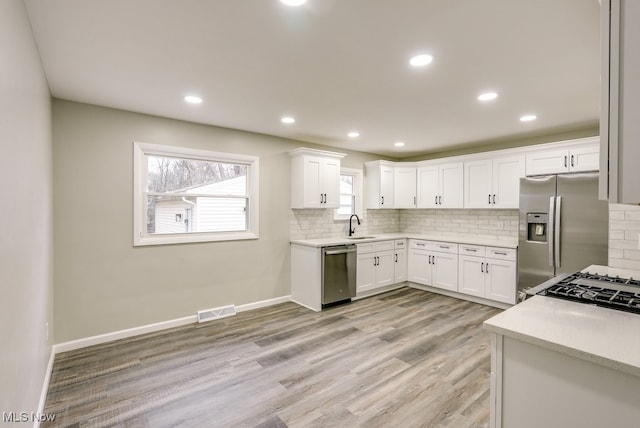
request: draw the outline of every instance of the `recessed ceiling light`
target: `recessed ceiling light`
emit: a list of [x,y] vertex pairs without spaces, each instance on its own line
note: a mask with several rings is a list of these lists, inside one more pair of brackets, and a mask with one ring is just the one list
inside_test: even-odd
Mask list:
[[349,132],[348,135],[349,138],[356,138],[360,136],[360,133],[357,131],[351,131],[353,132]]
[[426,54],[423,54],[412,57],[409,61],[411,65],[415,67],[419,67],[427,65],[432,62],[433,58],[431,55]]
[[285,124],[291,124],[295,123],[295,118],[294,118],[290,116],[285,116],[281,118],[281,122]]
[[496,99],[498,96],[498,94],[494,92],[486,92],[481,94],[476,98],[480,101],[488,101]]
[[524,115],[520,117],[520,121],[523,122],[528,122],[533,121],[537,119],[537,116],[533,114],[527,114],[529,115]]
[[405,143],[403,142],[398,142],[394,143],[394,146],[397,147],[404,147],[405,145]]
[[299,6],[305,3],[306,3],[307,0],[279,0],[284,4],[290,6]]
[[195,104],[199,104],[203,101],[201,97],[190,95],[184,97],[184,100],[189,103]]

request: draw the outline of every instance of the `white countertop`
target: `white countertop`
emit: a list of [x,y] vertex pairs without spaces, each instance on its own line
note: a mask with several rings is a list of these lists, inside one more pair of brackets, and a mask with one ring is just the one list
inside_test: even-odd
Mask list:
[[[484,328],[489,331],[536,345],[631,374],[640,376],[640,315],[561,299],[536,295],[493,317],[484,323]],[[621,273],[626,277],[635,274],[635,278],[640,278],[640,272],[608,268],[604,266],[591,266],[584,271],[616,275]]]
[[517,248],[518,244],[518,239],[514,237],[507,237],[503,240],[490,240],[463,236],[432,234],[400,233],[385,233],[383,234],[372,234],[366,236],[373,236],[372,238],[362,239],[349,239],[345,237],[324,238],[301,240],[292,240],[291,244],[303,245],[313,247],[322,247],[336,245],[353,244],[379,241],[395,239],[420,239],[434,241],[488,246],[506,248]]

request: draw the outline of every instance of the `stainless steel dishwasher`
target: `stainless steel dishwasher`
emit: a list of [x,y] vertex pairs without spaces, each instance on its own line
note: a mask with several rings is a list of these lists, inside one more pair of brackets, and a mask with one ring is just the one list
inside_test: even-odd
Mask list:
[[322,252],[322,285],[321,302],[323,307],[329,305],[351,301],[351,298],[356,295],[356,277],[357,249],[356,245],[339,245],[337,246],[323,247]]

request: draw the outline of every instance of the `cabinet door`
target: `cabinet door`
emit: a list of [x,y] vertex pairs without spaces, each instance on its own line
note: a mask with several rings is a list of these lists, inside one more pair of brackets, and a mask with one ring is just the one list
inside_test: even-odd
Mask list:
[[569,172],[569,151],[566,149],[561,149],[559,150],[548,150],[535,153],[530,153],[526,155],[526,176]]
[[394,283],[398,283],[402,282],[407,281],[407,253],[405,249],[396,249],[395,252]]
[[479,160],[479,161],[464,162],[464,208],[487,208],[491,207],[491,196],[493,192],[492,185],[492,170],[493,164],[491,160]]
[[467,294],[482,297],[484,296],[485,282],[485,258],[480,257],[460,255],[459,258],[459,266],[458,291]]
[[424,250],[411,249],[409,251],[407,268],[408,270],[408,281],[414,282],[419,284],[426,285],[431,282],[431,266],[429,263],[429,253]]
[[394,168],[390,166],[380,166],[380,208],[394,208]]
[[432,254],[432,281],[429,285],[436,287],[453,291],[457,291],[458,283],[458,254],[440,253],[436,252]]
[[394,208],[416,208],[416,167],[398,167],[397,165],[394,169],[395,176],[394,177]]
[[327,159],[323,161],[322,170],[322,191],[326,196],[325,202],[322,206],[326,208],[339,208],[339,191],[340,169],[340,160],[336,159]]
[[[493,177],[492,207],[497,208],[510,208],[515,209],[519,208],[519,192],[520,178],[525,176],[525,162],[524,155],[516,156],[493,160]],[[496,195],[494,200],[493,195]]]
[[569,154],[570,158],[570,169],[572,172],[593,171],[599,170],[599,144],[594,144],[589,146],[571,149]]
[[310,157],[305,157],[303,167],[304,179],[304,208],[320,208],[324,207],[322,194],[324,193],[323,188],[323,159]]
[[487,259],[487,263],[485,267],[487,279],[486,283],[485,294],[486,298],[510,304],[515,304],[516,290],[516,262],[503,260]]
[[356,292],[359,293],[365,292],[375,288],[376,253],[368,253],[366,254],[359,254],[357,257],[356,280]]
[[439,165],[439,186],[440,192],[438,202],[439,202],[438,207],[443,208],[462,208],[464,196],[463,167],[463,163],[455,163],[451,164]]
[[433,208],[437,206],[438,186],[438,170],[437,166],[426,166],[417,168],[417,200],[418,208]]
[[393,284],[395,281],[394,273],[395,261],[395,251],[376,252],[377,259],[377,263],[375,275],[375,279],[376,287],[381,287]]

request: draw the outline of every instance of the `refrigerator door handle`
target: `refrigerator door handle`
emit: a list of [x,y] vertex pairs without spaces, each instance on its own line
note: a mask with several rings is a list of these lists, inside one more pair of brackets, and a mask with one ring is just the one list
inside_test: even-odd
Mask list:
[[555,217],[554,226],[554,240],[555,264],[556,268],[561,267],[560,252],[560,246],[561,220],[561,216],[562,196],[558,196],[556,199]]
[[555,239],[555,235],[554,233],[555,229],[555,225],[554,221],[555,217],[555,197],[551,196],[549,199],[548,234],[547,232],[548,240],[548,258],[549,266],[554,266],[554,247],[553,242]]

